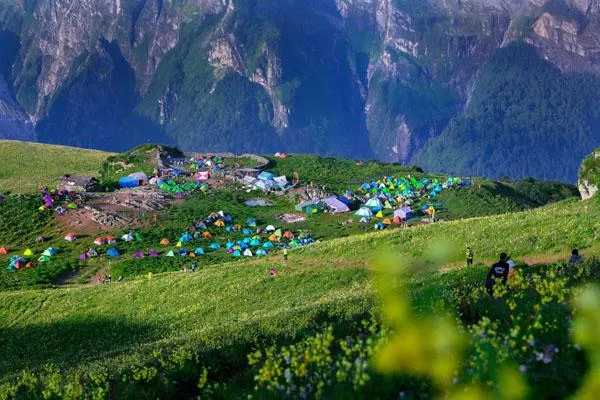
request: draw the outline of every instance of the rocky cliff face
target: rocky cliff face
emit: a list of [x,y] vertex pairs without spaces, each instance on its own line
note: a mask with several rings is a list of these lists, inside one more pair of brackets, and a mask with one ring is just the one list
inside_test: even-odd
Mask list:
[[0,5],[0,75],[0,135],[79,145],[120,149],[140,141],[159,140],[191,148],[243,151],[302,151],[410,162],[422,148],[445,131],[450,121],[466,112],[483,68],[499,49],[518,41],[532,44],[540,56],[564,71],[600,75],[600,0],[184,0],[5,0]]
[[581,165],[578,186],[582,199],[587,200],[597,195],[600,184],[600,149],[598,149],[586,158]]

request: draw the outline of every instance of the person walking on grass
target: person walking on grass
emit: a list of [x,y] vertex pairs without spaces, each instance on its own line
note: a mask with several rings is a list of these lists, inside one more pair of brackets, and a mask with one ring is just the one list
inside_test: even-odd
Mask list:
[[578,249],[573,249],[570,257],[568,263],[571,266],[575,266],[583,263],[583,258],[579,253]]
[[289,249],[285,248],[283,250],[283,257],[284,261],[288,261],[288,250]]
[[507,261],[508,257],[506,253],[502,252],[499,261],[492,265],[486,277],[485,286],[490,296],[493,296],[494,291],[494,287],[498,280],[501,280],[503,285],[506,285],[510,267]]
[[474,253],[471,247],[467,247],[466,252],[466,258],[467,266],[471,266],[473,265]]

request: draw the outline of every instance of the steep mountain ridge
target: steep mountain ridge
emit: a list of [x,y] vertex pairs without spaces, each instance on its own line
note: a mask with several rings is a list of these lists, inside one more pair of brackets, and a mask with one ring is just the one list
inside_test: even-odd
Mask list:
[[[585,77],[600,75],[600,0],[261,0],[3,0],[0,4],[0,31],[7,39],[0,46],[9,55],[0,61],[7,85],[0,85],[0,136],[31,139],[35,132],[39,141],[120,150],[145,141],[164,141],[189,149],[267,152],[280,150],[381,159],[406,163],[417,161],[426,167],[435,166],[435,139],[454,134],[448,123],[467,114],[484,68],[499,50],[515,42],[529,43],[542,62],[550,62],[563,73],[586,73]],[[564,172],[547,171],[532,163],[524,166],[516,174],[575,180],[580,154],[564,158]],[[500,176],[507,167],[466,172]],[[584,154],[600,145],[594,127],[588,129],[592,145]],[[494,142],[494,132],[474,132],[488,144]],[[453,171],[458,167],[449,163],[441,168]],[[568,130],[563,134],[567,139],[578,135]],[[532,150],[548,155],[544,146]],[[3,121],[11,121],[11,129],[4,128]]]

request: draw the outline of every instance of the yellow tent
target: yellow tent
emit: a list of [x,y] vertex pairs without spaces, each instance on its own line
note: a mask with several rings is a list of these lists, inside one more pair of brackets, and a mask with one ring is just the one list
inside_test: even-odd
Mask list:
[[183,246],[182,242],[177,242],[176,247],[180,248],[181,247]]
[[215,226],[220,227],[226,226],[225,225],[225,223],[221,220],[219,220],[215,222]]
[[376,215],[377,218],[383,218],[383,214],[380,210]]
[[204,237],[202,238],[212,238],[212,234],[208,231],[204,231],[202,236]]
[[24,256],[28,257],[33,255],[33,253],[31,249],[26,249],[24,253]]

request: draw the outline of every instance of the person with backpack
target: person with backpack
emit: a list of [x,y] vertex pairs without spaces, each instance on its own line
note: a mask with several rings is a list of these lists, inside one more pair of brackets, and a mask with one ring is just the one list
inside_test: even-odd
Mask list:
[[504,252],[500,254],[500,258],[498,262],[494,263],[491,267],[486,277],[485,286],[490,296],[493,296],[494,291],[494,287],[497,281],[501,280],[503,285],[506,285],[510,269],[508,262],[507,263],[508,257]]
[[573,249],[570,257],[568,263],[571,266],[575,266],[583,263],[583,258],[579,253],[578,249]]

